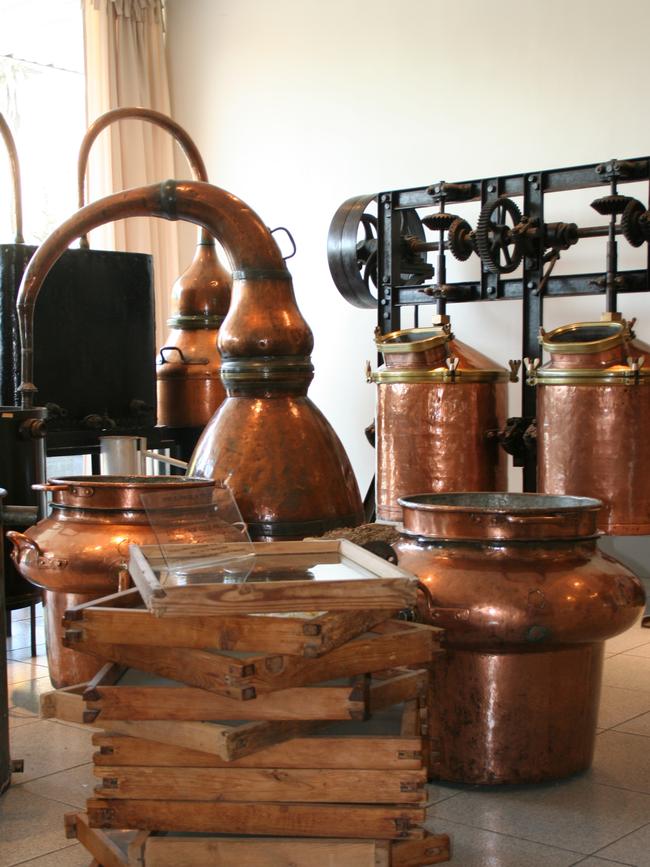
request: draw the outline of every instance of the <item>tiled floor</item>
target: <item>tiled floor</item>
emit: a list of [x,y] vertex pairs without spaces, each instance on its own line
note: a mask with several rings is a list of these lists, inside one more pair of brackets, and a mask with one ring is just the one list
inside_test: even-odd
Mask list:
[[[431,806],[428,827],[434,832],[449,832],[453,842],[453,866],[462,867],[611,867],[618,864],[650,867],[650,631],[639,626],[608,642],[596,759],[592,771],[568,781],[549,785],[491,790],[440,785],[430,787]],[[13,756],[25,758],[25,774],[15,775],[15,783],[0,801],[0,867],[76,867],[89,864],[90,858],[78,844],[64,838],[63,814],[84,803],[94,784],[89,761],[92,752],[89,733],[79,726],[38,718],[38,693],[50,688],[43,645],[42,617],[39,617],[39,656],[30,660],[29,627],[26,610],[14,614],[13,636],[9,641],[10,720]]]

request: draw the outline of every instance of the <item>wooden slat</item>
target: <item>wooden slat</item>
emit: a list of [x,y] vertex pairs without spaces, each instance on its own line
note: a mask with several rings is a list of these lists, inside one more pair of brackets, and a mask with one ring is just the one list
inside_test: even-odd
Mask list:
[[422,828],[426,811],[421,807],[377,805],[276,804],[249,802],[240,803],[102,799],[88,799],[87,810],[91,827],[102,828],[138,828],[142,830],[176,831],[281,836],[329,836],[341,838],[358,838],[361,834],[367,839],[421,839],[424,835]]
[[406,771],[366,770],[362,771],[313,769],[203,768],[192,767],[162,768],[139,766],[128,768],[114,766],[94,768],[94,773],[101,780],[95,791],[98,797],[143,800],[166,800],[171,796],[174,800],[234,802],[250,801],[252,793],[257,802],[276,802],[378,804],[418,804],[425,800],[426,771],[422,770]]
[[107,834],[100,830],[89,826],[88,817],[84,812],[74,814],[66,814],[65,819],[66,829],[69,836],[74,836],[95,859],[104,867],[128,867],[128,862],[123,852],[110,838]]
[[426,834],[424,839],[392,843],[390,867],[427,867],[434,864],[450,861],[450,840],[448,835],[434,835]]
[[390,867],[390,842],[377,840],[293,839],[220,838],[216,837],[187,839],[183,838],[150,836],[145,844],[144,867],[233,867],[318,867]]
[[87,701],[87,710],[100,712],[98,719],[125,720],[205,721],[210,720],[235,720],[245,716],[247,720],[262,720],[277,721],[362,719],[367,715],[368,695],[362,684],[350,686],[310,687],[288,689],[265,694],[245,703],[245,711],[240,701],[192,687],[136,686],[100,686],[95,689],[94,700]]
[[354,770],[375,769],[417,770],[423,766],[423,743],[420,737],[363,736],[294,738],[229,762],[214,754],[182,748],[175,744],[166,744],[110,733],[95,733],[92,743],[99,748],[94,757],[95,765],[125,767],[139,765],[158,767],[327,768],[338,768]]
[[421,697],[426,698],[426,692],[428,684],[428,670],[418,670],[406,671],[372,685],[370,692],[370,711],[374,712],[382,708],[403,703]]

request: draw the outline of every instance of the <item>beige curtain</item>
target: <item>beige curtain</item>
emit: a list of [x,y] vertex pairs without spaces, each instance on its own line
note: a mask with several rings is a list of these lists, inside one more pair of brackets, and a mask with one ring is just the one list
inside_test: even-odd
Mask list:
[[[165,56],[162,0],[83,0],[86,79],[86,107],[88,124],[108,110],[129,106],[141,106],[170,114],[170,98]],[[87,202],[117,191],[174,177],[174,144],[170,135],[149,123],[128,119],[115,123],[100,134],[91,150],[88,169]],[[156,330],[158,345],[164,342],[169,311],[171,286],[180,273],[177,224],[158,219],[132,218],[97,229],[90,236],[90,247],[153,254],[156,292]]]

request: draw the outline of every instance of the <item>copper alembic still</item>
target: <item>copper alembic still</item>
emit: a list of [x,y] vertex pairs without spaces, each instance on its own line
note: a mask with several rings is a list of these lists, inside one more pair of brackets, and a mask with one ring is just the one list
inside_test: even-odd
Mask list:
[[416,574],[421,581],[420,619],[445,629],[445,652],[431,668],[430,731],[434,779],[475,784],[529,783],[565,777],[588,768],[593,756],[605,641],[632,626],[644,606],[644,592],[638,579],[623,566],[597,549],[597,517],[601,504],[593,498],[506,493],[451,493],[408,496],[403,499],[403,534],[395,546],[400,566]]
[[377,471],[376,476],[376,509],[379,520],[400,521],[402,512],[397,499],[415,491],[445,491],[504,490],[507,482],[506,456],[499,446],[497,434],[506,422],[507,384],[512,374],[454,337],[448,315],[435,316],[432,328],[413,328],[376,336],[375,344],[384,359],[384,366],[368,376],[368,380],[377,383],[376,436]]
[[[207,423],[225,397],[220,375],[220,357],[217,348],[218,331],[230,304],[231,278],[217,256],[214,239],[201,227],[193,261],[172,287],[172,315],[168,322],[171,331],[159,352],[156,367],[158,424],[170,428],[196,428],[192,446],[196,441],[199,432]],[[112,123],[129,119],[137,119],[155,124],[170,133],[179,144],[190,165],[194,179],[208,182],[207,170],[197,146],[184,128],[165,114],[140,107],[126,107],[109,111],[96,119],[86,132],[80,150],[78,164],[78,185],[79,209],[85,206],[85,178],[89,152],[97,136]],[[81,248],[88,248],[87,235],[81,236]]]
[[219,334],[223,381],[228,395],[204,431],[189,464],[187,475],[218,480],[229,486],[254,539],[304,538],[341,526],[356,525],[363,520],[361,497],[349,460],[334,430],[306,395],[313,373],[310,355],[314,339],[296,304],[290,275],[278,247],[264,222],[246,205],[230,193],[199,181],[171,181],[118,193],[90,204],[60,226],[40,247],[23,278],[18,301],[22,347],[22,406],[31,408],[37,388],[32,379],[34,305],[47,272],[70,243],[86,231],[113,219],[140,216],[190,220],[204,227],[222,244],[233,270],[233,301]]

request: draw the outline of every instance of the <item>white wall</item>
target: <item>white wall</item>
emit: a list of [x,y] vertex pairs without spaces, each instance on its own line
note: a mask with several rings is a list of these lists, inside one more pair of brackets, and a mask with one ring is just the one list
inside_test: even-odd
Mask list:
[[[516,3],[434,0],[167,0],[169,55],[174,115],[194,136],[205,157],[212,181],[232,191],[253,206],[269,226],[288,225],[296,238],[299,253],[290,263],[299,304],[314,332],[316,376],[310,394],[335,426],[352,460],[363,492],[372,474],[373,454],[362,432],[372,416],[374,397],[363,376],[364,359],[373,357],[374,312],[355,309],[340,297],[330,278],[326,257],[327,226],[340,203],[354,194],[576,164],[650,154],[649,81],[646,70],[650,4],[636,0],[520,0]],[[520,356],[518,304],[460,305],[452,311],[456,335],[502,362]],[[599,318],[601,299],[547,303],[545,323],[549,328],[579,318]],[[559,198],[551,217],[592,225],[602,220],[587,205],[596,193]],[[592,241],[565,256],[566,270],[604,270],[604,243]],[[638,335],[650,340],[650,299],[635,297],[622,300],[621,309],[639,317]],[[623,243],[622,267],[640,267],[638,256]],[[450,280],[468,272],[451,269]]]

